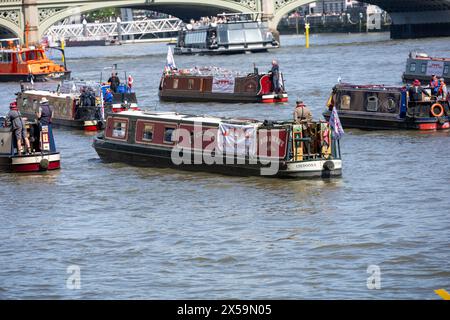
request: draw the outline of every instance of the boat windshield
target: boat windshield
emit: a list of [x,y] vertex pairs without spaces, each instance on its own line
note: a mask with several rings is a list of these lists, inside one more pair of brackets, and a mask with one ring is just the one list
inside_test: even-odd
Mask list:
[[21,58],[23,62],[35,60],[43,60],[44,58],[44,57],[41,51],[37,50],[29,50],[27,51],[23,51],[21,54]]
[[206,43],[207,33],[206,31],[202,31],[204,32],[199,32],[187,33],[185,39],[185,43],[188,44],[202,44]]

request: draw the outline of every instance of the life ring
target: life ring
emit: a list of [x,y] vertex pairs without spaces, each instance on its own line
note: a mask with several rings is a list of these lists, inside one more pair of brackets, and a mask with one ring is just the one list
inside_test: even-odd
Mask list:
[[333,171],[335,169],[335,165],[334,162],[329,160],[330,161],[326,161],[323,166],[324,169],[328,171]]
[[[430,111],[432,116],[434,117],[438,117],[438,118],[443,116],[445,111],[444,107],[440,104],[438,103],[436,103],[432,105]],[[441,110],[437,113],[436,111],[435,113],[435,108],[439,108]]]

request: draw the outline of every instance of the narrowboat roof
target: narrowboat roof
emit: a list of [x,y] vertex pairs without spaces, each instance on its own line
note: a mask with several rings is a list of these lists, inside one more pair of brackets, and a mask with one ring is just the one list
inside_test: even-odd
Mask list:
[[363,85],[357,85],[345,83],[341,83],[334,86],[338,89],[343,89],[352,90],[350,89],[359,90],[363,90],[384,91],[399,91],[403,89],[403,87],[397,86],[387,86],[382,84],[380,85],[371,84]]
[[439,61],[443,61],[450,62],[450,58],[436,57],[432,57],[425,53],[420,53],[414,52],[416,53],[411,53],[410,56],[411,59],[420,60],[426,60]]
[[156,119],[165,120],[175,121],[196,122],[216,124],[225,123],[241,124],[243,125],[251,123],[254,124],[262,124],[262,122],[258,120],[250,119],[243,119],[223,118],[206,115],[196,115],[182,114],[175,112],[169,112],[147,111],[135,111],[131,110],[114,114],[115,117],[125,116]]
[[73,97],[73,94],[58,93],[49,91],[37,90],[27,90],[22,93],[29,94],[44,96],[49,97],[62,98]]

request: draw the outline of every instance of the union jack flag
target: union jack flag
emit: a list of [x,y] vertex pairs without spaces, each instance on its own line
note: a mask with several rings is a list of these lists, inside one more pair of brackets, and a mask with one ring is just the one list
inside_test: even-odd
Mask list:
[[339,140],[345,133],[342,126],[335,106],[333,109],[330,118],[330,125],[332,129],[332,135],[334,139]]

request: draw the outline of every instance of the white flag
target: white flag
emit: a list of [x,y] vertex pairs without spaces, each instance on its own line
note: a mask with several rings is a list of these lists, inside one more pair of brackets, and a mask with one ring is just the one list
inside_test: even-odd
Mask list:
[[172,51],[170,46],[169,45],[168,50],[167,57],[166,68],[171,69],[176,69],[176,65],[174,59]]

